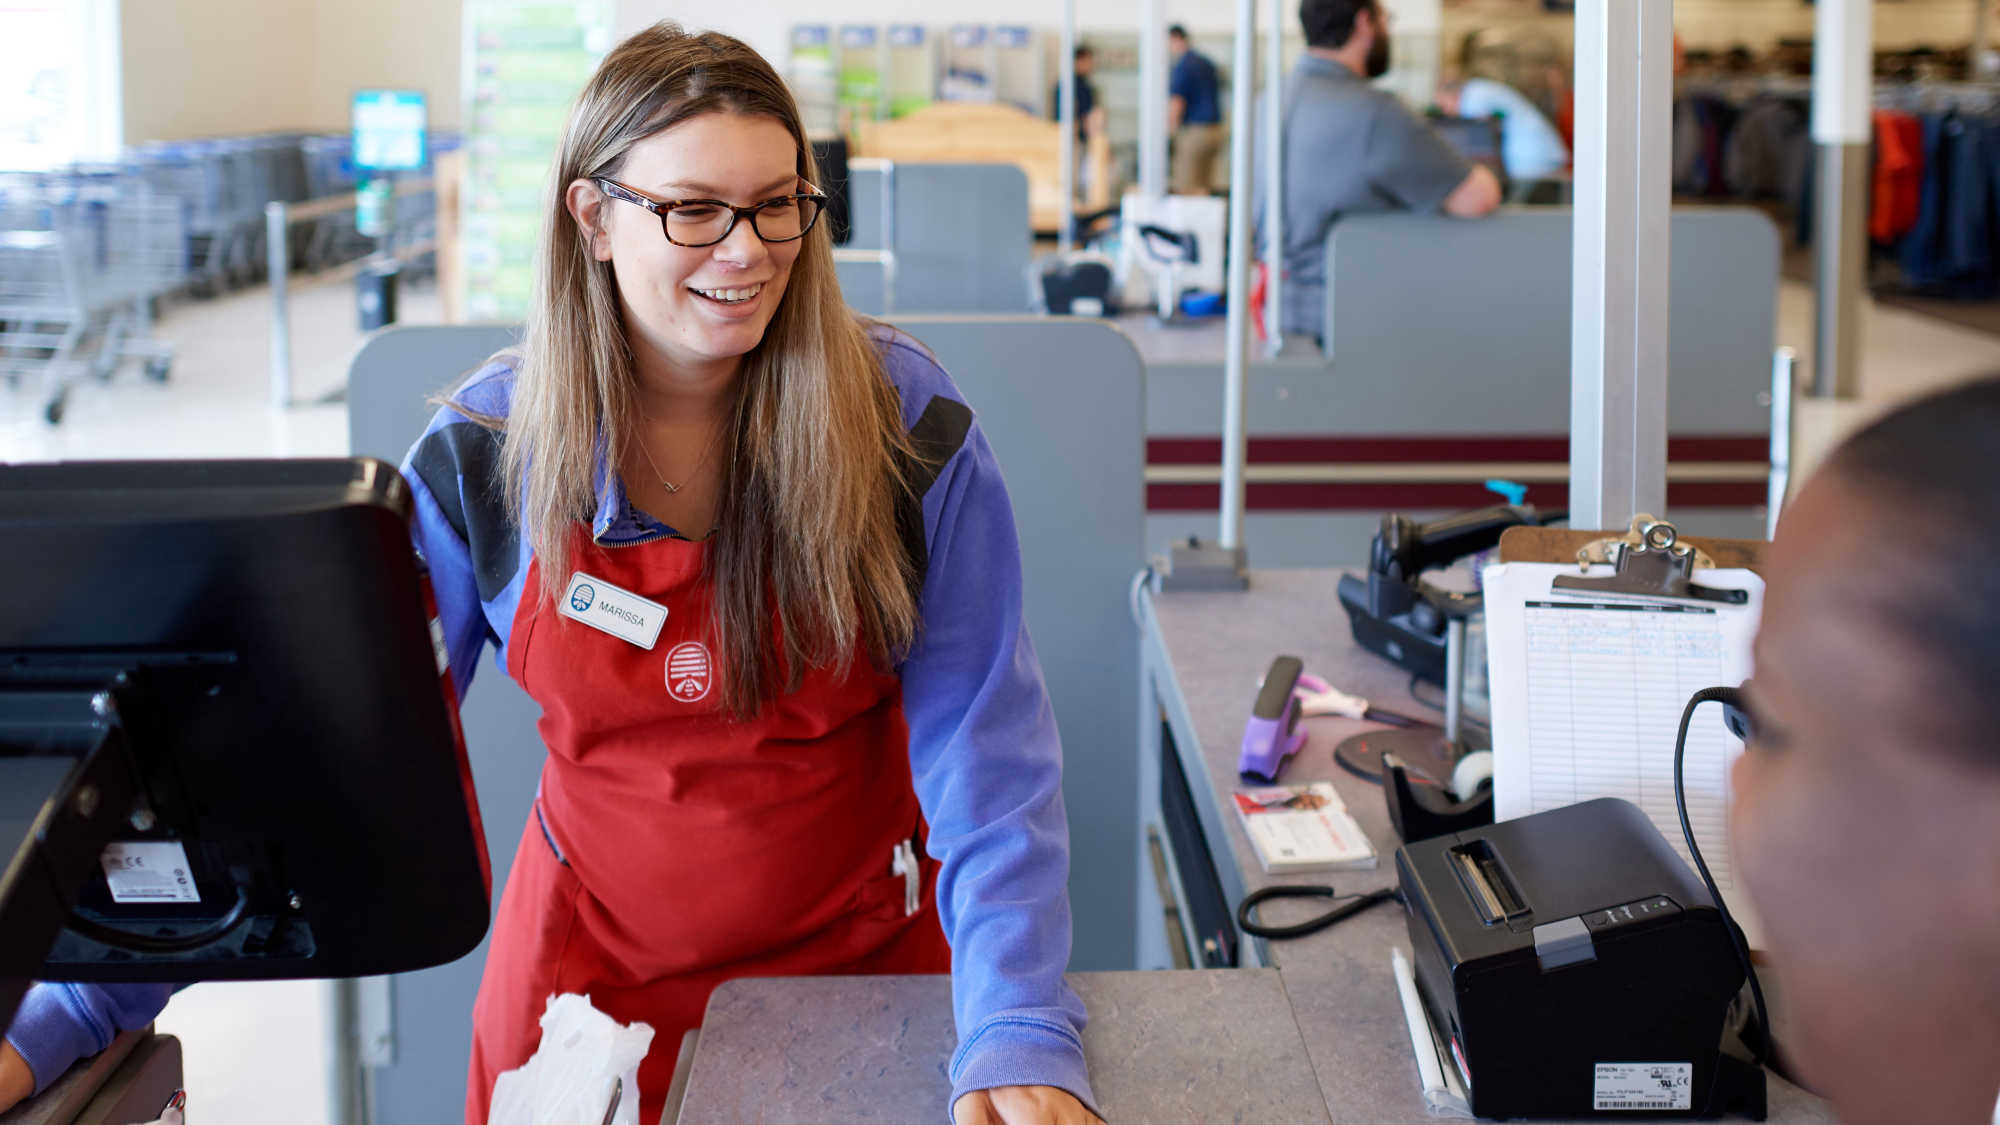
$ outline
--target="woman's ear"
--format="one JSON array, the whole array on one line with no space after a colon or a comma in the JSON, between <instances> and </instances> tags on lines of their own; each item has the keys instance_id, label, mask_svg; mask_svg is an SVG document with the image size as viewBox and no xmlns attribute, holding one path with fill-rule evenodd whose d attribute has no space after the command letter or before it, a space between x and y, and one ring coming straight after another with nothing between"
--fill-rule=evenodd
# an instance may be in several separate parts
<instances>
[{"instance_id":1,"label":"woman's ear","mask_svg":"<svg viewBox=\"0 0 2000 1125\"><path fill-rule=\"evenodd\" d=\"M576 225L586 240L590 252L595 260L609 262L612 256L609 237L603 226L606 216L606 198L600 189L588 179L579 178L571 182L565 193L565 204Z\"/></svg>"}]
</instances>

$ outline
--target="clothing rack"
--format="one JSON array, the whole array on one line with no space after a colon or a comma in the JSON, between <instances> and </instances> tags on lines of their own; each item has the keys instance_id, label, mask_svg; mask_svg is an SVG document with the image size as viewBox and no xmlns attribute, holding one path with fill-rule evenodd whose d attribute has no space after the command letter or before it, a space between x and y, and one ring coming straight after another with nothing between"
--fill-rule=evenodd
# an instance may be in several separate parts
<instances>
[{"instance_id":1,"label":"clothing rack","mask_svg":"<svg viewBox=\"0 0 2000 1125\"><path fill-rule=\"evenodd\" d=\"M1910 83L1906 84L1877 84L1873 99L1876 108L1919 115L1953 113L1980 115L2000 114L2000 83Z\"/></svg>"}]
</instances>

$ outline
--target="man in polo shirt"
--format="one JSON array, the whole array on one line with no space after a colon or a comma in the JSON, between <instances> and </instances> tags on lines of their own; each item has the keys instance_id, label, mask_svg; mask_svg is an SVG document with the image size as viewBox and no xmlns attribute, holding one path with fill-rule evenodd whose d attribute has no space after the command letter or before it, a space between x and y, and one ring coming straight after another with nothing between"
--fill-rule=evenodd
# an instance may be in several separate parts
<instances>
[{"instance_id":1,"label":"man in polo shirt","mask_svg":"<svg viewBox=\"0 0 2000 1125\"><path fill-rule=\"evenodd\" d=\"M1369 84L1390 69L1390 43L1387 17L1378 0L1301 0L1300 13L1308 49L1295 69L1285 106L1283 199L1286 280L1282 323L1285 333L1324 337L1326 239L1333 226L1343 215L1373 211L1410 210L1469 218L1489 215L1501 204L1501 185L1491 170L1468 163L1393 94Z\"/></svg>"},{"instance_id":2,"label":"man in polo shirt","mask_svg":"<svg viewBox=\"0 0 2000 1125\"><path fill-rule=\"evenodd\" d=\"M1174 25L1168 32L1169 49L1174 61L1170 75L1169 98L1169 131L1173 138L1171 185L1174 195L1207 195L1213 191L1213 171L1223 142L1218 71L1211 60L1191 48L1185 27Z\"/></svg>"}]
</instances>

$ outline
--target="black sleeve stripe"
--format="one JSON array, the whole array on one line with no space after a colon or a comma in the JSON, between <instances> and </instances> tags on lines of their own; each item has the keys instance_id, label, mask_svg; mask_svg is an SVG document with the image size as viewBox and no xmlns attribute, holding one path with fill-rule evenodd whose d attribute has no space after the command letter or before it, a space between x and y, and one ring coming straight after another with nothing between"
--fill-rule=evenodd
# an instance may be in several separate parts
<instances>
[{"instance_id":1,"label":"black sleeve stripe","mask_svg":"<svg viewBox=\"0 0 2000 1125\"><path fill-rule=\"evenodd\" d=\"M917 456L905 466L908 488L898 509L898 529L913 566L913 580L919 593L928 561L928 548L922 506L924 498L942 474L944 467L963 446L970 430L974 414L966 404L942 397L933 397L908 435Z\"/></svg>"},{"instance_id":2,"label":"black sleeve stripe","mask_svg":"<svg viewBox=\"0 0 2000 1125\"><path fill-rule=\"evenodd\" d=\"M507 518L501 493L493 486L500 462L501 439L498 434L472 422L456 422L434 430L421 440L411 456L411 467L434 496L452 527L468 543L481 601L492 601L513 579L520 563L518 533Z\"/></svg>"}]
</instances>

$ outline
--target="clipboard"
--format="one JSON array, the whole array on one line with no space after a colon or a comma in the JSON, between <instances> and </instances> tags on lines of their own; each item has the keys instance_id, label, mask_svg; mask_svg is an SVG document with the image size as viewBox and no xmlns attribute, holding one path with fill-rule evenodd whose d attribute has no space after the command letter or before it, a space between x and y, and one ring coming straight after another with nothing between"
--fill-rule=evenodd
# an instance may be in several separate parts
<instances>
[{"instance_id":1,"label":"clipboard","mask_svg":"<svg viewBox=\"0 0 2000 1125\"><path fill-rule=\"evenodd\" d=\"M1643 524L1662 522L1643 514L1635 518L1633 528L1621 536L1615 532L1527 526L1513 527L1503 533L1499 545L1499 557L1501 562L1576 562L1588 551L1594 561L1607 561L1600 552L1591 549L1616 540L1636 543ZM1767 541L1679 536L1677 541L1698 551L1696 568L1712 567L1749 570L1764 576Z\"/></svg>"},{"instance_id":2,"label":"clipboard","mask_svg":"<svg viewBox=\"0 0 2000 1125\"><path fill-rule=\"evenodd\" d=\"M1674 849L1687 858L1671 790L1674 745L1682 710L1696 690L1739 683L1749 674L1749 644L1760 610L1766 542L1679 536L1670 523L1641 514L1626 533L1525 527L1510 529L1499 542L1500 565L1485 572L1489 667L1495 751L1496 816L1507 818L1606 795L1639 804ZM1728 773L1742 745L1722 727L1720 711L1690 729L1686 770L1690 821L1727 902L1757 945L1759 929L1734 873L1727 839Z\"/></svg>"}]
</instances>

